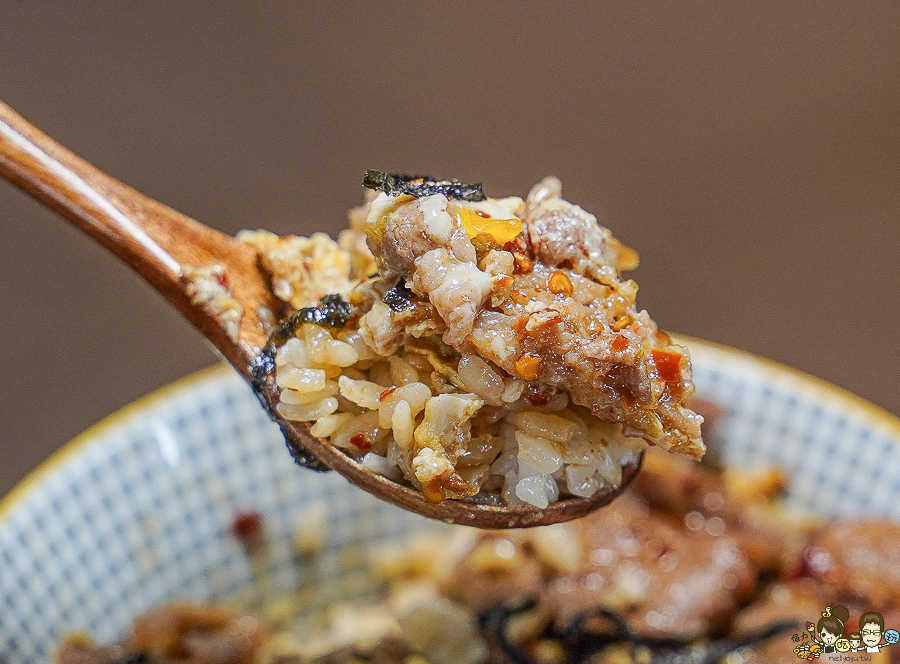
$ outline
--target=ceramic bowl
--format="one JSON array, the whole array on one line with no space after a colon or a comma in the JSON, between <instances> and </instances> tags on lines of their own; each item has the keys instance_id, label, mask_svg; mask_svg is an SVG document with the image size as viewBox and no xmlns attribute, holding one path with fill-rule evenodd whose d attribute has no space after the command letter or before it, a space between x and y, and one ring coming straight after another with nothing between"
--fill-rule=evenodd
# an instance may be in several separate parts
<instances>
[{"instance_id":1,"label":"ceramic bowl","mask_svg":"<svg viewBox=\"0 0 900 664\"><path fill-rule=\"evenodd\" d=\"M264 516L272 588L284 593L309 583L330 588L347 600L364 588L353 580L363 573L361 557L338 555L349 547L396 539L419 529L444 527L376 500L333 473L316 473L293 465L277 426L270 422L247 385L230 369L221 366L189 377L132 405L89 430L48 460L0 503L0 662L47 662L62 637L73 632L87 632L100 643L123 635L136 614L171 599L225 600L248 584L254 571L243 548L231 531L235 515L249 509ZM877 407L824 382L760 358L689 338L698 396L722 410L708 441L729 467L780 466L790 477L787 505L826 517L862 515L900 518L900 422ZM325 554L298 569L292 536L325 514ZM327 593L315 593L314 604L331 601Z\"/></svg>"}]
</instances>

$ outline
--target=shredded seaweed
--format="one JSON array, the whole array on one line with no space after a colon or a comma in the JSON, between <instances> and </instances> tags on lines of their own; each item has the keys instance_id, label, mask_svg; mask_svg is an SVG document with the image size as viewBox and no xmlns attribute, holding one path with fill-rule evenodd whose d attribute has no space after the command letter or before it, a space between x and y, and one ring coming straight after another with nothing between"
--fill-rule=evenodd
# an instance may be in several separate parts
<instances>
[{"instance_id":1,"label":"shredded seaweed","mask_svg":"<svg viewBox=\"0 0 900 664\"><path fill-rule=\"evenodd\" d=\"M249 369L251 386L255 395L266 411L270 418L278 424L285 439L286 445L295 463L303 467L320 472L330 469L314 456L310 454L300 445L295 443L291 433L285 430L285 426L270 399L266 384L275 371L275 364L274 357L278 347L270 341L266 348L257 355L251 362Z\"/></svg>"},{"instance_id":2,"label":"shredded seaweed","mask_svg":"<svg viewBox=\"0 0 900 664\"><path fill-rule=\"evenodd\" d=\"M151 660L150 655L144 652L138 652L136 653L128 653L116 659L108 661L108 664L148 664Z\"/></svg>"},{"instance_id":3,"label":"shredded seaweed","mask_svg":"<svg viewBox=\"0 0 900 664\"><path fill-rule=\"evenodd\" d=\"M314 324L338 330L342 329L353 316L353 308L340 295L330 294L321 298L318 307L304 307L291 316L290 323L295 332L304 324Z\"/></svg>"},{"instance_id":4,"label":"shredded seaweed","mask_svg":"<svg viewBox=\"0 0 900 664\"><path fill-rule=\"evenodd\" d=\"M549 625L542 636L560 643L565 658L563 664L583 664L609 646L626 645L633 649L632 661L646 661L652 664L717 664L730 653L797 628L799 623L789 620L776 622L736 639L730 638L711 640L703 636L688 638L658 638L642 637L633 633L618 613L602 607L579 615L562 630ZM529 600L512 607L501 605L495 606L480 616L480 624L490 647L508 664L538 664L529 654L511 642L506 635L506 625L512 617L536 606L535 600Z\"/></svg>"},{"instance_id":5,"label":"shredded seaweed","mask_svg":"<svg viewBox=\"0 0 900 664\"><path fill-rule=\"evenodd\" d=\"M262 351L254 357L249 366L250 382L255 394L270 416L281 428L292 457L297 464L316 471L324 471L329 469L314 456L308 453L285 429L285 425L275 409L275 404L271 401L267 387L270 379L275 373L275 356L282 345L289 339L297 335L304 325L312 324L336 330L342 329L352 318L354 314L353 307L338 294L330 294L321 298L318 305L314 307L305 307L297 311L276 327Z\"/></svg>"},{"instance_id":6,"label":"shredded seaweed","mask_svg":"<svg viewBox=\"0 0 900 664\"><path fill-rule=\"evenodd\" d=\"M465 184L458 180L437 180L428 176L421 176L401 174L392 174L374 170L368 170L363 180L363 186L370 189L382 191L391 196L410 195L418 198L438 194L443 194L449 198L472 202L483 201L486 197L483 191L481 183L475 184Z\"/></svg>"},{"instance_id":7,"label":"shredded seaweed","mask_svg":"<svg viewBox=\"0 0 900 664\"><path fill-rule=\"evenodd\" d=\"M275 363L273 357L264 353L261 353L254 357L250 364L249 370L251 379L251 385L257 389L261 389L269 375L275 371Z\"/></svg>"},{"instance_id":8,"label":"shredded seaweed","mask_svg":"<svg viewBox=\"0 0 900 664\"><path fill-rule=\"evenodd\" d=\"M336 330L343 329L352 318L354 314L352 306L339 295L335 294L331 294L321 297L318 306L301 308L278 325L270 337L264 352L273 357L278 348L292 337L297 335L305 324L313 324Z\"/></svg>"},{"instance_id":9,"label":"shredded seaweed","mask_svg":"<svg viewBox=\"0 0 900 664\"><path fill-rule=\"evenodd\" d=\"M396 312L401 312L411 307L414 294L405 284L405 280L401 279L397 284L386 292L383 298L384 303L391 309Z\"/></svg>"},{"instance_id":10,"label":"shredded seaweed","mask_svg":"<svg viewBox=\"0 0 900 664\"><path fill-rule=\"evenodd\" d=\"M278 418L277 422L284 436L286 444L292 458L296 464L308 469L318 472L323 472L332 470L316 457L310 453L300 444L295 440L293 434L286 430L286 425Z\"/></svg>"},{"instance_id":11,"label":"shredded seaweed","mask_svg":"<svg viewBox=\"0 0 900 664\"><path fill-rule=\"evenodd\" d=\"M530 656L511 642L506 635L506 625L513 616L533 608L537 603L532 599L528 599L514 606L509 606L502 604L496 605L479 616L479 623L483 634L488 643L489 648L504 658L496 664L537 664Z\"/></svg>"},{"instance_id":12,"label":"shredded seaweed","mask_svg":"<svg viewBox=\"0 0 900 664\"><path fill-rule=\"evenodd\" d=\"M254 393L258 400L264 408L271 419L278 420L277 414L267 395L266 386L269 376L275 372L274 354L265 349L254 357L249 366L250 383Z\"/></svg>"}]
</instances>

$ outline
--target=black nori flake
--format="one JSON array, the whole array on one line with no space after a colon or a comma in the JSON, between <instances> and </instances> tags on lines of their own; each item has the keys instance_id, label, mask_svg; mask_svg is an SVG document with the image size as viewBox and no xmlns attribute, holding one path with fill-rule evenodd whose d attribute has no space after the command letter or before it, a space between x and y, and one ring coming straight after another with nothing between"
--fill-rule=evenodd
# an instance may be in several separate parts
<instances>
[{"instance_id":1,"label":"black nori flake","mask_svg":"<svg viewBox=\"0 0 900 664\"><path fill-rule=\"evenodd\" d=\"M263 353L258 354L250 363L250 373L252 385L258 389L265 383L266 379L275 369L275 363L272 357Z\"/></svg>"},{"instance_id":2,"label":"black nori flake","mask_svg":"<svg viewBox=\"0 0 900 664\"><path fill-rule=\"evenodd\" d=\"M299 333L303 325L312 324L336 330L342 329L353 316L353 307L338 294L330 294L321 298L318 306L301 308L278 325L270 337L264 352L274 357L276 350L289 339Z\"/></svg>"},{"instance_id":3,"label":"black nori flake","mask_svg":"<svg viewBox=\"0 0 900 664\"><path fill-rule=\"evenodd\" d=\"M287 447L293 459L296 464L311 470L318 472L323 472L332 470L316 457L308 452L302 445L295 441L293 437L285 430L285 426L279 419L277 422L284 436Z\"/></svg>"},{"instance_id":4,"label":"black nori flake","mask_svg":"<svg viewBox=\"0 0 900 664\"><path fill-rule=\"evenodd\" d=\"M277 351L277 346L270 341L264 350L251 361L250 368L251 384L254 393L266 411L270 418L278 424L292 458L300 466L319 472L330 470L327 466L314 456L308 453L299 443L295 442L289 432L285 430L285 425L275 409L275 405L269 398L269 392L266 385L270 376L274 374L275 370L274 356Z\"/></svg>"},{"instance_id":5,"label":"black nori flake","mask_svg":"<svg viewBox=\"0 0 900 664\"><path fill-rule=\"evenodd\" d=\"M255 395L268 414L271 419L277 420L277 415L267 396L266 385L269 376L275 372L274 352L268 352L268 344L266 348L254 357L249 366L250 382L252 388Z\"/></svg>"},{"instance_id":6,"label":"black nori flake","mask_svg":"<svg viewBox=\"0 0 900 664\"><path fill-rule=\"evenodd\" d=\"M563 650L566 664L582 664L610 645L626 644L649 651L651 664L717 664L729 653L797 628L798 622L789 620L776 622L736 639L709 640L701 635L695 638L652 638L635 635L621 616L610 610L601 607L578 616L562 631L549 626L543 636L559 642ZM480 624L487 641L501 656L503 661L513 664L537 664L530 656L509 641L506 635L506 625L512 617L535 606L535 600L528 600L513 607L497 605L480 616ZM593 629L598 619L606 629Z\"/></svg>"},{"instance_id":7,"label":"black nori flake","mask_svg":"<svg viewBox=\"0 0 900 664\"><path fill-rule=\"evenodd\" d=\"M151 660L150 655L144 652L138 652L136 653L128 653L119 658L110 661L109 664L148 664Z\"/></svg>"},{"instance_id":8,"label":"black nori flake","mask_svg":"<svg viewBox=\"0 0 900 664\"><path fill-rule=\"evenodd\" d=\"M291 316L289 320L292 330L298 330L304 324L314 324L338 330L342 329L353 316L353 310L350 304L343 300L340 295L330 294L321 298L318 307L304 307Z\"/></svg>"},{"instance_id":9,"label":"black nori flake","mask_svg":"<svg viewBox=\"0 0 900 664\"><path fill-rule=\"evenodd\" d=\"M342 329L354 315L352 306L337 294L330 294L321 298L318 306L302 308L278 325L270 337L265 347L251 362L249 368L252 388L271 418L279 424L285 437L287 446L294 460L297 464L316 471L330 470L327 466L311 455L285 431L285 426L275 410L275 405L270 399L267 383L276 370L274 358L279 348L289 339L297 334L304 325L313 324L337 330Z\"/></svg>"},{"instance_id":10,"label":"black nori flake","mask_svg":"<svg viewBox=\"0 0 900 664\"><path fill-rule=\"evenodd\" d=\"M486 199L481 183L473 184L465 184L458 180L436 180L428 176L420 176L401 174L392 174L374 170L368 170L363 180L363 186L370 189L383 191L390 196L410 195L418 198L436 194L443 194L449 198L473 202L482 201Z\"/></svg>"},{"instance_id":11,"label":"black nori flake","mask_svg":"<svg viewBox=\"0 0 900 664\"><path fill-rule=\"evenodd\" d=\"M504 658L500 664L535 664L534 660L527 654L509 641L506 635L506 626L510 619L515 615L530 609L536 605L535 600L526 600L517 606L511 607L500 604L493 607L479 616L479 624L490 648L496 651Z\"/></svg>"},{"instance_id":12,"label":"black nori flake","mask_svg":"<svg viewBox=\"0 0 900 664\"><path fill-rule=\"evenodd\" d=\"M413 306L412 300L415 296L413 292L406 286L405 282L402 278L397 284L386 292L383 298L384 303L391 309L396 312L401 312Z\"/></svg>"}]
</instances>

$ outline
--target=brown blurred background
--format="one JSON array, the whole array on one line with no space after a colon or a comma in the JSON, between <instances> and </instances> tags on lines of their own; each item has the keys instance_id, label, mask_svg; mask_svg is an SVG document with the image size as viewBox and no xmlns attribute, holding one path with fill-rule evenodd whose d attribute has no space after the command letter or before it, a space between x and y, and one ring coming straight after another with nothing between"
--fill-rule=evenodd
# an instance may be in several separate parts
<instances>
[{"instance_id":1,"label":"brown blurred background","mask_svg":"<svg viewBox=\"0 0 900 664\"><path fill-rule=\"evenodd\" d=\"M489 195L523 194L546 173L562 177L567 197L590 210L642 255L640 301L665 328L735 346L814 373L900 414L897 280L900 226L900 4L892 1L813 3L816 9L797 9L797 3L645 2L494 3L228 2L0 3L0 98L69 147L136 188L225 232L264 226L279 232L338 231L346 210L361 199L360 179L366 168L420 172L484 182ZM46 456L84 428L143 394L216 361L203 342L154 292L100 248L9 185L0 183L0 385L0 496Z\"/></svg>"}]
</instances>

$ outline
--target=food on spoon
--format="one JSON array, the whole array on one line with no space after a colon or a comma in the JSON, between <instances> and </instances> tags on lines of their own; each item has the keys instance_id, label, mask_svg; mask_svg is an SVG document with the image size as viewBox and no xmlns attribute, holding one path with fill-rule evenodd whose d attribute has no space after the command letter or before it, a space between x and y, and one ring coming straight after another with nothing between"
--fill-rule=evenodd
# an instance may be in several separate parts
<instances>
[{"instance_id":1,"label":"food on spoon","mask_svg":"<svg viewBox=\"0 0 900 664\"><path fill-rule=\"evenodd\" d=\"M200 267L188 265L182 265L183 277L187 283L186 291L194 304L208 307L210 312L219 319L228 336L234 343L238 341L240 329L240 323L243 313L243 308L233 295L226 271L222 265L217 263Z\"/></svg>"},{"instance_id":2,"label":"food on spoon","mask_svg":"<svg viewBox=\"0 0 900 664\"><path fill-rule=\"evenodd\" d=\"M335 241L320 232L308 238L244 231L237 237L255 247L272 278L273 293L297 309L274 333L269 348L280 393L276 411L285 419L311 423L311 433L345 451L375 473L419 487L427 500L462 499L489 505L531 505L541 509L563 496L589 497L601 489L620 486L623 466L636 463L648 443L698 459L703 455L699 416L684 405L693 392L687 349L673 343L635 303L637 284L620 276L620 270L634 268L638 259L587 212L562 198L559 180L547 177L524 198L485 198L480 186L368 172L364 184L379 191L350 213L350 226Z\"/></svg>"}]
</instances>

